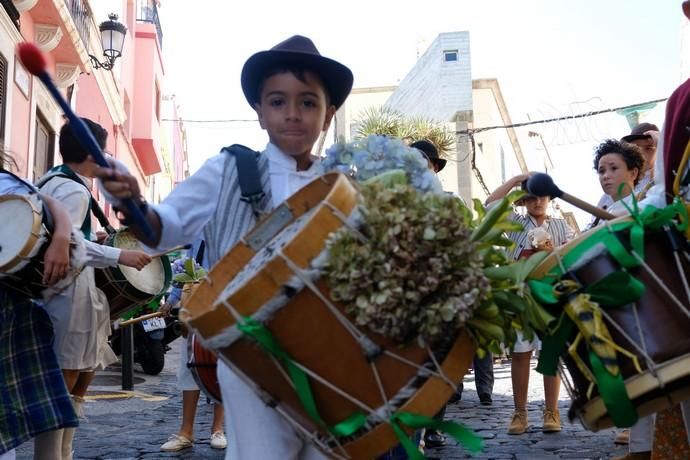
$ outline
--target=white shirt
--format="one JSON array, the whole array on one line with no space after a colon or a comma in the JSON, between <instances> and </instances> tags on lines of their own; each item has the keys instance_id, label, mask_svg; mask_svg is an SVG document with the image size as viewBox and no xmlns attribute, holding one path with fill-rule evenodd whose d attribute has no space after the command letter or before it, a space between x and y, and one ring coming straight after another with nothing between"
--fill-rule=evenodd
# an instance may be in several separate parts
<instances>
[{"instance_id":1,"label":"white shirt","mask_svg":"<svg viewBox=\"0 0 690 460\"><path fill-rule=\"evenodd\" d=\"M151 206L158 214L161 221L161 239L157 248L168 248L196 240L216 210L217 200L222 182L220 179L225 172L224 167L227 153L221 153L208 159L196 173L178 185L162 203ZM269 173L272 198L271 206L275 207L321 174L318 157L312 157L313 162L308 170L298 172L295 159L282 151L270 142L262 153L269 159Z\"/></svg>"}]
</instances>

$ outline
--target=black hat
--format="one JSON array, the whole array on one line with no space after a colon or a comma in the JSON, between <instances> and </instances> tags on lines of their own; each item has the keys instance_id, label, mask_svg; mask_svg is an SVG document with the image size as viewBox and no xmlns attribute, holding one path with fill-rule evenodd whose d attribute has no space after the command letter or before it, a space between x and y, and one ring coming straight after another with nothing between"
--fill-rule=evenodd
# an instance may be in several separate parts
<instances>
[{"instance_id":1,"label":"black hat","mask_svg":"<svg viewBox=\"0 0 690 460\"><path fill-rule=\"evenodd\" d=\"M429 141L425 140L420 140L410 144L410 147L415 148L421 152L426 158L434 164L439 172L446 166L447 160L439 157L438 151L434 144Z\"/></svg>"},{"instance_id":2,"label":"black hat","mask_svg":"<svg viewBox=\"0 0 690 460\"><path fill-rule=\"evenodd\" d=\"M627 142L631 142L635 140L648 139L652 137L645 133L648 131L659 131L658 127L651 123L644 122L639 124L633 128L630 134L621 138L621 141Z\"/></svg>"},{"instance_id":3,"label":"black hat","mask_svg":"<svg viewBox=\"0 0 690 460\"><path fill-rule=\"evenodd\" d=\"M353 84L353 74L347 67L334 60L322 56L309 38L296 35L276 45L269 50L259 52L251 56L245 63L241 73L241 85L246 98L252 108L260 99L259 89L265 77L268 70L283 65L297 65L301 68L312 71L320 76L332 103L337 109L341 106L349 94Z\"/></svg>"}]
</instances>

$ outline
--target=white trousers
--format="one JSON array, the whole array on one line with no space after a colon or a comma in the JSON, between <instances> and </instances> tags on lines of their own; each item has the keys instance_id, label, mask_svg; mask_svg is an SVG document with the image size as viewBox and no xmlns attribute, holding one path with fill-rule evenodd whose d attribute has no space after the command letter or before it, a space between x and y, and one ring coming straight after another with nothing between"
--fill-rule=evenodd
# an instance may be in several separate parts
<instances>
[{"instance_id":1,"label":"white trousers","mask_svg":"<svg viewBox=\"0 0 690 460\"><path fill-rule=\"evenodd\" d=\"M219 360L217 370L225 414L225 428L228 441L225 460L327 460L326 456L313 445L302 440L287 421L276 411L265 404L250 387L241 380L229 367Z\"/></svg>"},{"instance_id":2,"label":"white trousers","mask_svg":"<svg viewBox=\"0 0 690 460\"><path fill-rule=\"evenodd\" d=\"M655 414L638 419L637 423L630 428L629 453L646 452L651 451L653 447L653 441ZM690 442L690 401L684 401L680 403L686 431L688 435L688 439Z\"/></svg>"}]
</instances>

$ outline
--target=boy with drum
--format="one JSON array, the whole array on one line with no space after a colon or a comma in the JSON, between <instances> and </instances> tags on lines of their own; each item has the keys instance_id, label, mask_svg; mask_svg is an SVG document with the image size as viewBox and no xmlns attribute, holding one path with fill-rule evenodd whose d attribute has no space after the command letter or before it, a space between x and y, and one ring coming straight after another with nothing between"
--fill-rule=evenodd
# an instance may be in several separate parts
<instances>
[{"instance_id":1,"label":"boy with drum","mask_svg":"<svg viewBox=\"0 0 690 460\"><path fill-rule=\"evenodd\" d=\"M542 228L551 236L550 245L554 247L564 244L574 237L574 232L565 220L551 217L547 213L550 197L539 197L528 195L519 200L514 204L526 207L526 215L513 214L512 220L523 225L524 230L520 232L511 232L507 236L516 244L509 254L510 259L517 260L532 252L538 228ZM528 429L528 419L526 406L530 371L530 361L533 351L539 346L537 338L530 342L526 341L518 331L518 339L514 347L511 358L511 374L515 410L508 429L508 434L517 435L522 434ZM561 425L558 407L558 399L560 387L560 380L558 376L544 376L545 404L542 432L561 432ZM513 189L522 185L530 177L529 173L515 176L497 188L486 200L487 206L505 196Z\"/></svg>"},{"instance_id":2,"label":"boy with drum","mask_svg":"<svg viewBox=\"0 0 690 460\"><path fill-rule=\"evenodd\" d=\"M22 281L11 277L6 284L0 277L0 374L3 378L0 388L0 433L0 460L14 460L15 448L33 437L37 439L34 451L35 458L51 458L55 451L41 448L40 440L66 428L76 427L78 423L52 344L54 336L50 319L38 300L30 299L26 293L12 288ZM66 209L57 201L39 194L37 189L2 168L10 160L0 150L0 196L17 195L28 198L40 206L41 202L45 203L54 223L51 239L44 256L43 284L49 286L66 277L70 270L70 244L72 227ZM10 226L9 221L17 216L0 215L7 230Z\"/></svg>"},{"instance_id":3,"label":"boy with drum","mask_svg":"<svg viewBox=\"0 0 690 460\"><path fill-rule=\"evenodd\" d=\"M81 229L86 245L87 266L76 278L71 286L47 302L46 309L51 318L55 331L54 348L77 412L81 411L87 389L95 375L94 370L114 363L117 359L107 342L110 331L110 314L106 297L95 283L93 267L103 268L120 264L141 269L151 261L151 256L141 251L123 250L91 242L91 195L87 185L93 177L97 165L74 133L68 123L60 129L59 148L64 164L54 168L39 180L41 193L60 201L67 209L73 227ZM56 452L60 451L62 460L71 459L74 428L58 432L51 442L60 447ZM101 125L84 118L86 124L102 148L105 146L108 133Z\"/></svg>"},{"instance_id":4,"label":"boy with drum","mask_svg":"<svg viewBox=\"0 0 690 460\"><path fill-rule=\"evenodd\" d=\"M257 113L260 126L267 131L269 143L257 160L264 196L256 206L266 211L280 203L319 175L318 158L312 155L312 150L322 132L327 130L336 111L344 102L352 87L353 75L347 67L320 54L312 41L304 36L293 36L268 50L256 53L247 60L241 72L241 85L247 101ZM192 241L203 232L207 247L207 260L212 267L254 225L256 218L253 207L240 199L240 189L234 154L221 153L207 161L198 172L182 183L158 206L149 206L142 200L140 190L135 178L122 169L123 165L115 165L115 169L101 169L98 173L114 205L118 207L120 198L132 198L138 201L154 234L153 238L147 239L135 224L130 227L142 241L153 247L166 248ZM218 368L228 436L227 459L243 459L281 460L326 458L315 447L299 438L289 423L267 405L223 362L219 361Z\"/></svg>"}]
</instances>

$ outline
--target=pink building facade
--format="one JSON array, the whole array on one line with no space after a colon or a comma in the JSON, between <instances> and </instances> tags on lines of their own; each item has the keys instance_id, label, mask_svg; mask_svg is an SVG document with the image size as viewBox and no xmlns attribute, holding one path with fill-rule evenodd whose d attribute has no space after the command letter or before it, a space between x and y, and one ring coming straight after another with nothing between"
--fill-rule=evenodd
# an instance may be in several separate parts
<instances>
[{"instance_id":1,"label":"pink building facade","mask_svg":"<svg viewBox=\"0 0 690 460\"><path fill-rule=\"evenodd\" d=\"M33 41L44 51L49 63L49 71L77 114L94 120L108 130L109 136L106 150L127 165L145 191L148 187L152 176L165 170L161 144L183 144L182 131L175 132L161 127L162 96L165 89L165 75L162 54L163 35L158 14L159 0L103 0L96 2L85 0L0 0L0 144L16 160L18 173L29 180L35 180L53 165L61 162L57 148L59 131L64 121L62 113L40 82L24 70L15 55L16 44L22 41ZM122 54L111 71L96 67L90 55L105 62L98 25L114 12L127 28ZM170 136L181 139L165 139Z\"/></svg>"}]
</instances>

